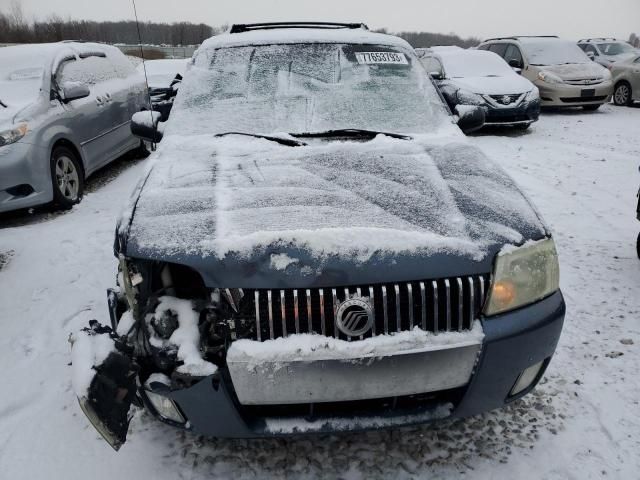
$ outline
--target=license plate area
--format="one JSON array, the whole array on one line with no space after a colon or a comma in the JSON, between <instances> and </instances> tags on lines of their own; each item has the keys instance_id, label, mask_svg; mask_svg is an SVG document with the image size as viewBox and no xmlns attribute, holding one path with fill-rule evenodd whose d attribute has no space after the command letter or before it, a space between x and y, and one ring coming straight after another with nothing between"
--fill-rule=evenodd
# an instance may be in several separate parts
<instances>
[{"instance_id":1,"label":"license plate area","mask_svg":"<svg viewBox=\"0 0 640 480\"><path fill-rule=\"evenodd\" d=\"M595 96L596 90L594 89L582 89L581 92L581 97L584 98L594 97Z\"/></svg>"}]
</instances>

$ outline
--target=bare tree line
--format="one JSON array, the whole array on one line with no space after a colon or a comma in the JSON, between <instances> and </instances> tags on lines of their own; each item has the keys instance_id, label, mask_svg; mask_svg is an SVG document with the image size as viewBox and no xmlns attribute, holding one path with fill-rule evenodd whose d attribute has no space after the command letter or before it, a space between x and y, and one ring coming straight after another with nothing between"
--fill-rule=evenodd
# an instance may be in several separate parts
<instances>
[{"instance_id":1,"label":"bare tree line","mask_svg":"<svg viewBox=\"0 0 640 480\"><path fill-rule=\"evenodd\" d=\"M69 39L110 43L139 44L138 27L135 21L111 21L101 22L80 20L64 19L56 15L52 15L42 21L27 19L19 3L15 0L6 12L0 10L0 43L38 43L55 42ZM163 45L196 45L220 31L206 24L194 24L189 22L165 23L142 22L140 26L141 39L143 44Z\"/></svg>"}]
</instances>

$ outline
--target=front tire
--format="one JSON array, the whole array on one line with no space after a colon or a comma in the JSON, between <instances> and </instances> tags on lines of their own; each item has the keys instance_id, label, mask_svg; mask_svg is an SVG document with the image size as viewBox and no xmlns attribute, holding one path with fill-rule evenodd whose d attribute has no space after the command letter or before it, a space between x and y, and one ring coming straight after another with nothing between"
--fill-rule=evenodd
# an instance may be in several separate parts
<instances>
[{"instance_id":1,"label":"front tire","mask_svg":"<svg viewBox=\"0 0 640 480\"><path fill-rule=\"evenodd\" d=\"M597 104L599 105L587 105L583 106L583 109L586 111L594 111L598 110L601 106L601 104Z\"/></svg>"},{"instance_id":2,"label":"front tire","mask_svg":"<svg viewBox=\"0 0 640 480\"><path fill-rule=\"evenodd\" d=\"M84 191L84 172L80 161L75 152L64 146L59 146L53 149L51 157L51 173L53 193L53 202L55 207L65 210L71 209L74 205L79 203L82 199Z\"/></svg>"},{"instance_id":3,"label":"front tire","mask_svg":"<svg viewBox=\"0 0 640 480\"><path fill-rule=\"evenodd\" d=\"M629 106L632 102L632 90L630 85L626 82L621 82L616 85L613 96L615 105L620 106Z\"/></svg>"}]
</instances>

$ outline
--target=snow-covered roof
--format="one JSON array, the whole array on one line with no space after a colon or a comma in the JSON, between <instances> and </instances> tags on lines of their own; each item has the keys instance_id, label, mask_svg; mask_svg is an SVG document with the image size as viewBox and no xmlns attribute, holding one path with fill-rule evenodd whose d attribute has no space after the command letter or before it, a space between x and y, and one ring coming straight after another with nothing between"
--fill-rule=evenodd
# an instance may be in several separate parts
<instances>
[{"instance_id":1,"label":"snow-covered roof","mask_svg":"<svg viewBox=\"0 0 640 480\"><path fill-rule=\"evenodd\" d=\"M359 29L346 29L300 28L298 29L283 29L257 30L240 33L226 33L209 38L202 45L199 49L214 49L225 47L252 45L284 44L299 43L333 43L356 44L379 44L393 46L405 49L412 49L408 42L396 36L372 32L363 28Z\"/></svg>"}]
</instances>

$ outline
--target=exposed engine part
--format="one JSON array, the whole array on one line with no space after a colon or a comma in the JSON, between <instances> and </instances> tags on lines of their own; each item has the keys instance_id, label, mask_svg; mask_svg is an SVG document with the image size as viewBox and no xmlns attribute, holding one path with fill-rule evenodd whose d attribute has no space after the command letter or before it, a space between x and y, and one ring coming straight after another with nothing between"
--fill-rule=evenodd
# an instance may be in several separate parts
<instances>
[{"instance_id":1,"label":"exposed engine part","mask_svg":"<svg viewBox=\"0 0 640 480\"><path fill-rule=\"evenodd\" d=\"M161 272L161 276L162 284L167 294L173 296L175 295L175 289L173 286L173 281L171 271L169 265L165 265Z\"/></svg>"},{"instance_id":2,"label":"exposed engine part","mask_svg":"<svg viewBox=\"0 0 640 480\"><path fill-rule=\"evenodd\" d=\"M120 269L122 273L122 278L125 294L127 301L135 319L139 319L139 310L136 286L142 282L142 276L136 271L134 266L130 269L127 261L124 255L120 254L119 259ZM135 279L136 285L133 284Z\"/></svg>"},{"instance_id":3,"label":"exposed engine part","mask_svg":"<svg viewBox=\"0 0 640 480\"><path fill-rule=\"evenodd\" d=\"M224 297L227 301L230 307L237 313L239 312L240 302L244 296L244 292L243 289L223 289L222 293Z\"/></svg>"},{"instance_id":4,"label":"exposed engine part","mask_svg":"<svg viewBox=\"0 0 640 480\"><path fill-rule=\"evenodd\" d=\"M171 310L163 310L160 315L153 316L151 324L155 332L164 340L169 340L174 332L179 326L179 322L177 313Z\"/></svg>"}]
</instances>

